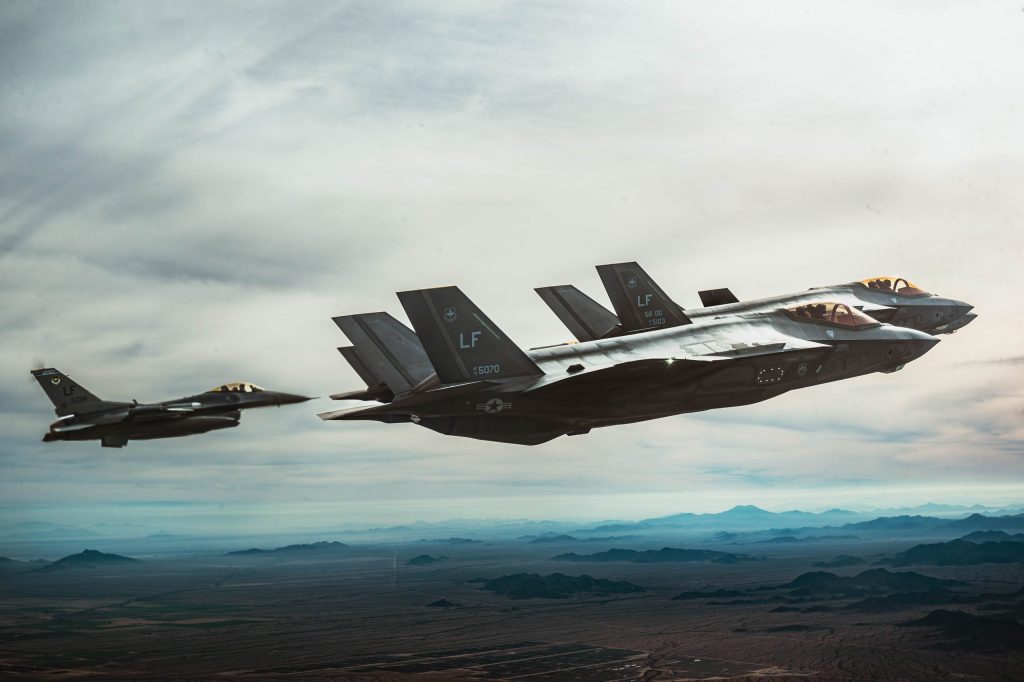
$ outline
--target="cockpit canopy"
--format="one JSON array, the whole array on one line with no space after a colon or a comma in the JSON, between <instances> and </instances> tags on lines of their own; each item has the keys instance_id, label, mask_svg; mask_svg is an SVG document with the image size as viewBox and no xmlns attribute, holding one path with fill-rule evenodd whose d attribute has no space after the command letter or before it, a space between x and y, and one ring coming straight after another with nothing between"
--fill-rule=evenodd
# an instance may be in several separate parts
<instances>
[{"instance_id":1,"label":"cockpit canopy","mask_svg":"<svg viewBox=\"0 0 1024 682\"><path fill-rule=\"evenodd\" d=\"M879 326L879 322L861 311L843 303L823 301L801 305L786 309L787 314L800 321L812 321L824 324L856 329Z\"/></svg>"},{"instance_id":2,"label":"cockpit canopy","mask_svg":"<svg viewBox=\"0 0 1024 682\"><path fill-rule=\"evenodd\" d=\"M209 392L240 392L251 393L264 391L264 389L254 384L246 382L235 382L226 384L209 389Z\"/></svg>"},{"instance_id":3,"label":"cockpit canopy","mask_svg":"<svg viewBox=\"0 0 1024 682\"><path fill-rule=\"evenodd\" d=\"M896 277L877 277L864 280L858 282L871 290L907 297L918 297L931 295L929 293L908 280L904 278Z\"/></svg>"}]
</instances>

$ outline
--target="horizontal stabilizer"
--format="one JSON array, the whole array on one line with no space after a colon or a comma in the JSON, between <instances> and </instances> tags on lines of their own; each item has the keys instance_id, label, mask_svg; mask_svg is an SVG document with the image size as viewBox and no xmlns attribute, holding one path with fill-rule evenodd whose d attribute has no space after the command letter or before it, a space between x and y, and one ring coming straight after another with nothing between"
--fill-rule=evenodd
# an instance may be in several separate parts
<instances>
[{"instance_id":1,"label":"horizontal stabilizer","mask_svg":"<svg viewBox=\"0 0 1024 682\"><path fill-rule=\"evenodd\" d=\"M713 307L741 302L728 288L718 288L720 289L703 290L698 292L699 296L704 307Z\"/></svg>"},{"instance_id":2,"label":"horizontal stabilizer","mask_svg":"<svg viewBox=\"0 0 1024 682\"><path fill-rule=\"evenodd\" d=\"M630 262L597 266L598 272L625 332L673 327L692 323L680 306L670 299L667 295L636 262Z\"/></svg>"},{"instance_id":3,"label":"horizontal stabilizer","mask_svg":"<svg viewBox=\"0 0 1024 682\"><path fill-rule=\"evenodd\" d=\"M406 422L409 420L407 415L398 415L386 413L379 415L376 411L380 406L371 406L369 407L359 407L330 411L318 414L319 418L326 421L333 420L367 420L378 421L387 423Z\"/></svg>"},{"instance_id":4,"label":"horizontal stabilizer","mask_svg":"<svg viewBox=\"0 0 1024 682\"><path fill-rule=\"evenodd\" d=\"M584 342L616 336L622 332L618 317L572 285L559 285L550 287L536 288L536 292L575 337L579 341Z\"/></svg>"},{"instance_id":5,"label":"horizontal stabilizer","mask_svg":"<svg viewBox=\"0 0 1024 682\"><path fill-rule=\"evenodd\" d=\"M379 401L382 402L390 402L394 397L393 393L386 387L375 388L359 389L334 393L329 395L330 399L339 401L348 400Z\"/></svg>"},{"instance_id":6,"label":"horizontal stabilizer","mask_svg":"<svg viewBox=\"0 0 1024 682\"><path fill-rule=\"evenodd\" d=\"M544 374L524 351L513 342L457 287L451 286L431 289L406 291L397 294L441 382L447 384L478 380L540 375Z\"/></svg>"}]
</instances>

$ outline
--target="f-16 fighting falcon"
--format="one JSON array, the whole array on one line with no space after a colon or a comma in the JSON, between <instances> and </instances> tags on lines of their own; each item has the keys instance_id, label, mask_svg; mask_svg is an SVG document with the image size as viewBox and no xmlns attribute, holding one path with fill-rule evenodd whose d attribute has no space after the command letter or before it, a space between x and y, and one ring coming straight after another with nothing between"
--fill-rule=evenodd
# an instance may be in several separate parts
<instances>
[{"instance_id":1,"label":"f-16 fighting falcon","mask_svg":"<svg viewBox=\"0 0 1024 682\"><path fill-rule=\"evenodd\" d=\"M851 283L813 288L803 292L740 302L728 288L699 291L703 308L684 309L672 300L636 262L596 266L614 309L613 313L571 285L545 287L535 290L580 342L617 336L626 333L682 325L687 320L731 314L772 310L822 300L842 303L867 314L878 321L920 330L932 334L949 334L965 326L976 318L971 305L957 300L935 296L902 277L878 277Z\"/></svg>"},{"instance_id":2,"label":"f-16 fighting falcon","mask_svg":"<svg viewBox=\"0 0 1024 682\"><path fill-rule=\"evenodd\" d=\"M644 333L621 333L614 337L523 351L455 286L398 293L415 333L385 312L333 318L354 345L339 349L368 386L365 390L336 394L331 398L373 400L382 404L320 414L324 420L373 420L388 423L415 423L444 434L530 445L542 443L562 435L584 434L597 427L636 422L678 414L755 403L792 390L875 372L893 372L930 350L939 340L921 331L884 324L848 304L823 298L774 309L692 319L678 307L664 311L668 323ZM641 287L627 275L621 284L627 290ZM647 292L638 295L641 303L648 302Z\"/></svg>"},{"instance_id":3,"label":"f-16 fighting falcon","mask_svg":"<svg viewBox=\"0 0 1024 682\"><path fill-rule=\"evenodd\" d=\"M254 384L243 382L225 384L196 395L158 403L114 402L102 400L56 369L46 368L31 371L54 405L57 418L43 438L46 442L59 440L78 441L99 439L103 447L124 447L129 440L142 440L183 436L238 426L242 409L300 403L312 399L305 396L265 390Z\"/></svg>"}]
</instances>

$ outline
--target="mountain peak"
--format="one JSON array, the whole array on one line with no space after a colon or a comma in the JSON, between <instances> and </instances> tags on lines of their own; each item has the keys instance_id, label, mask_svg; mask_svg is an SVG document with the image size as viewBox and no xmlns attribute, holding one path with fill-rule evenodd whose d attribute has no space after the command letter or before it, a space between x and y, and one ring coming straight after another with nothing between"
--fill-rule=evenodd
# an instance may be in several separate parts
<instances>
[{"instance_id":1,"label":"mountain peak","mask_svg":"<svg viewBox=\"0 0 1024 682\"><path fill-rule=\"evenodd\" d=\"M771 514L773 513L754 505L737 505L722 513L725 514L757 514L761 515L766 514Z\"/></svg>"}]
</instances>

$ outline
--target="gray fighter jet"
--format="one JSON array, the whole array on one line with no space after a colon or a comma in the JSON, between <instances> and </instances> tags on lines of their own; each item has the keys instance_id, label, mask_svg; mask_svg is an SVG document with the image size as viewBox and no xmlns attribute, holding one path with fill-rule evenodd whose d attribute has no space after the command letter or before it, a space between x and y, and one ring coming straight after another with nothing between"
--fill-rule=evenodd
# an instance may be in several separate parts
<instances>
[{"instance_id":1,"label":"gray fighter jet","mask_svg":"<svg viewBox=\"0 0 1024 682\"><path fill-rule=\"evenodd\" d=\"M520 444L540 444L564 434L581 435L596 427L629 423L684 413L756 403L789 391L875 372L892 372L927 352L939 340L923 332L882 323L848 304L825 299L769 310L691 319L679 309L663 309L666 324L644 333L623 333L614 337L523 351L455 286L398 293L415 333L385 312L333 318L354 345L339 349L367 384L367 389L333 395L339 400L374 400L381 404L322 413L324 420L372 420L388 423L415 423L444 434ZM638 289L640 282L631 287L628 275L623 281L625 289Z\"/></svg>"},{"instance_id":2,"label":"gray fighter jet","mask_svg":"<svg viewBox=\"0 0 1024 682\"><path fill-rule=\"evenodd\" d=\"M100 440L103 447L123 447L130 440L142 440L183 436L239 426L240 410L258 407L283 405L304 402L312 398L304 396L265 390L251 383L239 382L221 385L199 394L165 402L142 404L136 402L114 402L102 400L56 369L46 368L31 371L54 405L58 419L42 439L47 442L63 440L68 441Z\"/></svg>"},{"instance_id":3,"label":"gray fighter jet","mask_svg":"<svg viewBox=\"0 0 1024 682\"><path fill-rule=\"evenodd\" d=\"M844 303L880 321L936 334L951 333L975 320L971 305L957 300L936 296L901 277L878 277L851 283L813 288L802 292L740 302L728 288L699 291L704 308L684 309L673 301L636 262L596 266L614 310L614 314L570 284L536 289L539 295L580 342L612 337L631 332L677 326L702 317L771 310L822 300Z\"/></svg>"}]
</instances>

